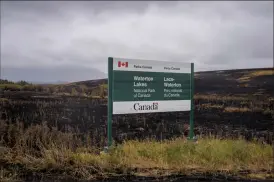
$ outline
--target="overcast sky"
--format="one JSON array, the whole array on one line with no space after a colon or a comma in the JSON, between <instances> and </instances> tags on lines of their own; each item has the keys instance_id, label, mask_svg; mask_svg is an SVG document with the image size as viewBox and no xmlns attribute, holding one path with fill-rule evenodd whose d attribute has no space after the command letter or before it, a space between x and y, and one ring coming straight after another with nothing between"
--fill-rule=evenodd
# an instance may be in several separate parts
<instances>
[{"instance_id":1,"label":"overcast sky","mask_svg":"<svg viewBox=\"0 0 274 182\"><path fill-rule=\"evenodd\" d=\"M273 65L273 1L258 2L260 1L242 2L230 1L224 2L220 1L190 2L179 1L167 2L146 2L142 1L128 2L98 2L86 1L82 2L72 1L49 2L29 1L6 2L1 1L1 46L2 78L14 80L43 81L47 82L58 81L78 81L106 77L107 69L107 56L117 57L188 62L195 62L195 71L243 68L270 67Z\"/></svg>"}]
</instances>

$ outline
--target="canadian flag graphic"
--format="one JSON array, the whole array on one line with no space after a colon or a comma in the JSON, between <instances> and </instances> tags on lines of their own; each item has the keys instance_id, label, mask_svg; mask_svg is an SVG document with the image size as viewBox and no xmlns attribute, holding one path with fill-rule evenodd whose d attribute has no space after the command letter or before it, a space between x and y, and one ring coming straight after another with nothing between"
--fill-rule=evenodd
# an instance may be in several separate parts
<instances>
[{"instance_id":1,"label":"canadian flag graphic","mask_svg":"<svg viewBox=\"0 0 274 182\"><path fill-rule=\"evenodd\" d=\"M128 62L124 62L118 61L118 67L128 67Z\"/></svg>"}]
</instances>

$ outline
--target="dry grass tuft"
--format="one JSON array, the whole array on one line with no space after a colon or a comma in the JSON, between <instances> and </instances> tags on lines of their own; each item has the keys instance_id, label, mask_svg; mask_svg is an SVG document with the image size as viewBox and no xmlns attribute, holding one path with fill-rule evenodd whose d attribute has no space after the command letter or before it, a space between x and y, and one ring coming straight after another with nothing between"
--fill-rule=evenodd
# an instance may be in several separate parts
<instances>
[{"instance_id":1,"label":"dry grass tuft","mask_svg":"<svg viewBox=\"0 0 274 182\"><path fill-rule=\"evenodd\" d=\"M222 101L245 101L251 99L247 96L235 96L225 95L209 94L196 94L194 97L194 99L201 99L211 101L209 100Z\"/></svg>"},{"instance_id":2,"label":"dry grass tuft","mask_svg":"<svg viewBox=\"0 0 274 182\"><path fill-rule=\"evenodd\" d=\"M42 125L34 125L28 128L24 128L22 124L2 124L0 129L2 138L0 144L7 149L1 160L0 164L21 166L21 171L44 172L56 174L65 174L76 178L85 179L92 179L99 176L108 176L119 173L124 174L132 173L134 171L135 175L149 174L154 175L159 175L163 171L168 171L171 173L187 173L195 168L196 171L213 173L221 171L237 172L241 170L261 171L262 170L271 171L273 164L273 155L271 146L253 142L249 143L243 140L225 140L206 138L200 139L198 143L188 142L182 139L169 140L158 142L153 140L137 141L127 141L110 149L108 153L98 153L96 149L81 140L73 133L62 133L53 128L49 128L45 123ZM4 178L7 174L6 169L2 169L0 178Z\"/></svg>"},{"instance_id":3,"label":"dry grass tuft","mask_svg":"<svg viewBox=\"0 0 274 182\"><path fill-rule=\"evenodd\" d=\"M251 77L261 76L274 75L274 69L272 70L266 70L254 71L249 74Z\"/></svg>"},{"instance_id":4,"label":"dry grass tuft","mask_svg":"<svg viewBox=\"0 0 274 182\"><path fill-rule=\"evenodd\" d=\"M274 70L260 70L258 71L253 71L243 76L238 79L239 82L246 82L250 80L252 78L262 76L272 76L270 75L274 76Z\"/></svg>"},{"instance_id":5,"label":"dry grass tuft","mask_svg":"<svg viewBox=\"0 0 274 182\"><path fill-rule=\"evenodd\" d=\"M237 107L226 107L225 109L224 107L224 112L250 112L253 111L249 108L245 107L241 108Z\"/></svg>"}]
</instances>

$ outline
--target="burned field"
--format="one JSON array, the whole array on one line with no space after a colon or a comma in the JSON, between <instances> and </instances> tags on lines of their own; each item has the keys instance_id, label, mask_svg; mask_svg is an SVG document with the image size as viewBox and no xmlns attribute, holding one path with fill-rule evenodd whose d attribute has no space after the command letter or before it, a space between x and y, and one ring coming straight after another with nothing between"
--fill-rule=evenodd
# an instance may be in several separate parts
<instances>
[{"instance_id":1,"label":"burned field","mask_svg":"<svg viewBox=\"0 0 274 182\"><path fill-rule=\"evenodd\" d=\"M95 180L102 179L110 181L118 181L122 178L126 181L134 181L134 179L153 181L161 179L168 181L173 180L174 175L180 177L180 181L184 180L207 181L214 179L233 181L248 181L255 179L273 179L273 150L271 145L262 145L261 143L273 144L274 110L274 69L255 69L251 70L238 70L203 72L195 73L195 135L200 137L199 143L188 142L183 138L188 135L189 112L179 112L117 115L113 116L113 136L115 144L126 141L104 153L101 148L106 145L107 131L107 80L97 80L58 85L31 85L24 82L17 84L6 82L0 85L2 89L0 103L0 180L12 181L16 180L35 181L47 181L46 179L59 181L78 180ZM244 138L248 140L259 140L259 142L247 142L238 138ZM170 141L164 139L176 138ZM142 141L131 140L137 139Z\"/></svg>"},{"instance_id":2,"label":"burned field","mask_svg":"<svg viewBox=\"0 0 274 182\"><path fill-rule=\"evenodd\" d=\"M256 139L271 143L273 139L274 119L274 69L253 69L251 70L233 70L223 71L201 72L195 74L195 135L203 137L211 135L226 138L234 138L243 137L249 140ZM2 92L0 104L1 110L1 122L11 123L22 122L26 128L32 124L37 124L45 122L50 126L56 127L62 131L72 131L76 132L80 135L90 135L93 144L100 146L106 145L107 127L107 98L104 98L106 90L107 80L99 80L97 81L85 81L71 84L63 85L64 90L56 89L57 86L51 86L45 85L38 91L29 91L19 90L11 91L7 89ZM120 142L125 139L143 139L147 138L166 139L180 136L187 135L189 116L189 112L176 112L172 113L134 114L113 116L113 137L116 142ZM70 93L63 93L68 89Z\"/></svg>"}]
</instances>

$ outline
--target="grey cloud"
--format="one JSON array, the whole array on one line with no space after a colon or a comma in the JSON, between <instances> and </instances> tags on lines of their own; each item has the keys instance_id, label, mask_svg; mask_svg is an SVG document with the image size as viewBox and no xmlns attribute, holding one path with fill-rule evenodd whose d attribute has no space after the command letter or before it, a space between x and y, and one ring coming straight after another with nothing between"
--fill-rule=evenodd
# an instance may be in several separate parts
<instances>
[{"instance_id":1,"label":"grey cloud","mask_svg":"<svg viewBox=\"0 0 274 182\"><path fill-rule=\"evenodd\" d=\"M261 2L257 1L247 2L227 1L187 2L147 2L141 1L129 2L88 2L67 1L57 2L53 1L47 2L1 2L1 53L2 69L11 68L27 67L31 69L39 69L43 67L52 70L55 66L70 65L84 67L106 73L107 61L107 56L147 59L171 60L185 62L194 61L197 71L202 70L260 67L271 67L273 59L273 2ZM56 79L60 80L58 75L56 74Z\"/></svg>"},{"instance_id":2,"label":"grey cloud","mask_svg":"<svg viewBox=\"0 0 274 182\"><path fill-rule=\"evenodd\" d=\"M239 10L245 11L245 12L250 14L254 16L264 17L267 18L272 17L273 19L273 2L265 1L240 1L239 4Z\"/></svg>"},{"instance_id":3,"label":"grey cloud","mask_svg":"<svg viewBox=\"0 0 274 182\"><path fill-rule=\"evenodd\" d=\"M7 79L15 81L26 80L37 83L42 82L49 82L53 83L57 81L67 82L73 82L86 80L99 79L106 78L106 75L102 72L95 69L82 67L80 66L65 65L63 66L56 66L49 69L50 68L44 67L40 67L33 69L34 68L22 67L6 67L3 71L3 79Z\"/></svg>"}]
</instances>

